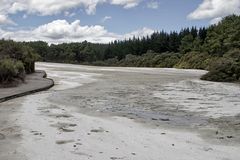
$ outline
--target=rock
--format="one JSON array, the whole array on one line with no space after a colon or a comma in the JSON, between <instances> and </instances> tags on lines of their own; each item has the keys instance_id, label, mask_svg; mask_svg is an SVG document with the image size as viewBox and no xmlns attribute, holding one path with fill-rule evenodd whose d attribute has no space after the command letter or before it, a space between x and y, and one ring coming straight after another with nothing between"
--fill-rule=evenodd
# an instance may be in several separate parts
<instances>
[{"instance_id":1,"label":"rock","mask_svg":"<svg viewBox=\"0 0 240 160\"><path fill-rule=\"evenodd\" d=\"M74 127L78 125L76 124L69 124L70 127Z\"/></svg>"},{"instance_id":2,"label":"rock","mask_svg":"<svg viewBox=\"0 0 240 160\"><path fill-rule=\"evenodd\" d=\"M164 121L170 121L170 119L168 118L162 118L159 120Z\"/></svg>"},{"instance_id":3,"label":"rock","mask_svg":"<svg viewBox=\"0 0 240 160\"><path fill-rule=\"evenodd\" d=\"M61 127L60 130L62 130L64 132L74 132L75 130L65 128Z\"/></svg>"},{"instance_id":4,"label":"rock","mask_svg":"<svg viewBox=\"0 0 240 160\"><path fill-rule=\"evenodd\" d=\"M75 141L73 140L59 140L55 142L57 143L55 144L62 144L71 143Z\"/></svg>"},{"instance_id":5,"label":"rock","mask_svg":"<svg viewBox=\"0 0 240 160\"><path fill-rule=\"evenodd\" d=\"M125 157L110 157L111 160L116 160L125 159Z\"/></svg>"},{"instance_id":6,"label":"rock","mask_svg":"<svg viewBox=\"0 0 240 160\"><path fill-rule=\"evenodd\" d=\"M89 132L100 133L104 132L104 129L100 128L98 129L93 129Z\"/></svg>"},{"instance_id":7,"label":"rock","mask_svg":"<svg viewBox=\"0 0 240 160\"><path fill-rule=\"evenodd\" d=\"M229 138L230 139L235 137L232 136L227 136L227 138Z\"/></svg>"}]
</instances>

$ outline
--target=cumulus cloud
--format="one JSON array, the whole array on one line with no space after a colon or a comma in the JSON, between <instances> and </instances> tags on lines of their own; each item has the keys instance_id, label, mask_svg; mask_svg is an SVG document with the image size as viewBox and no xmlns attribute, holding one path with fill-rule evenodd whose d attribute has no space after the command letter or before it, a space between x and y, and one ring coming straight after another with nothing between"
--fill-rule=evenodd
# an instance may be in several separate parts
<instances>
[{"instance_id":1,"label":"cumulus cloud","mask_svg":"<svg viewBox=\"0 0 240 160\"><path fill-rule=\"evenodd\" d=\"M76 8L82 7L85 8L87 14L95 14L97 5L105 3L108 3L114 5L120 5L127 9L130 8L137 6L142 0L66 0L16 0L0 0L0 14L3 15L15 14L18 12L26 12L26 14L35 14L45 16L49 15L53 15L66 12L71 9Z\"/></svg>"},{"instance_id":2,"label":"cumulus cloud","mask_svg":"<svg viewBox=\"0 0 240 160\"><path fill-rule=\"evenodd\" d=\"M90 42L97 43L107 43L116 40L121 40L130 38L134 36L137 37L141 37L152 34L154 31L148 28L145 28L122 35L117 34L107 31L104 27L99 25L89 26L83 26L80 24L80 20L77 20L71 23L65 20L56 20L46 24L42 25L36 28L29 30L8 31L0 29L0 38L11 39L18 41L36 41L40 40L45 41L49 43L60 43L77 42L81 42L86 40Z\"/></svg>"},{"instance_id":3,"label":"cumulus cloud","mask_svg":"<svg viewBox=\"0 0 240 160\"><path fill-rule=\"evenodd\" d=\"M70 23L65 20L57 20L50 23L40 26L33 31L34 33L38 35L42 35L44 37L52 39L64 39L70 37L76 39L78 39L84 37L90 37L94 35L94 37L100 37L106 35L107 31L104 28L104 27L98 25L92 26L81 26L80 24L80 20L77 20L71 23Z\"/></svg>"},{"instance_id":4,"label":"cumulus cloud","mask_svg":"<svg viewBox=\"0 0 240 160\"><path fill-rule=\"evenodd\" d=\"M152 1L147 3L147 7L151 9L158 9L159 7L159 2L155 1Z\"/></svg>"},{"instance_id":5,"label":"cumulus cloud","mask_svg":"<svg viewBox=\"0 0 240 160\"><path fill-rule=\"evenodd\" d=\"M212 19L212 23L216 22L223 17L228 15L231 14L235 14L239 15L240 13L240 0L203 0L203 2L199 5L197 9L188 15L188 18L191 19L199 20L200 19Z\"/></svg>"}]
</instances>

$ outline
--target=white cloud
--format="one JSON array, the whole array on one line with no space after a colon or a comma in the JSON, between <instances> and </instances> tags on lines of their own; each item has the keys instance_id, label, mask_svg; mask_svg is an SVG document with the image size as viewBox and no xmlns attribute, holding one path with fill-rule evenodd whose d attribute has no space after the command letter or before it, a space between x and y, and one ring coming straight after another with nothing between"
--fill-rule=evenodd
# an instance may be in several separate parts
<instances>
[{"instance_id":1,"label":"white cloud","mask_svg":"<svg viewBox=\"0 0 240 160\"><path fill-rule=\"evenodd\" d=\"M143 0L110 0L110 3L116 5L122 5L123 7L127 9L135 7Z\"/></svg>"},{"instance_id":2,"label":"white cloud","mask_svg":"<svg viewBox=\"0 0 240 160\"><path fill-rule=\"evenodd\" d=\"M89 14L93 14L95 13L96 5L107 1L105 0L67 0L69 1L63 0L10 0L8 4L8 13L15 13L19 11L25 11L29 14L37 14L45 16L46 15L52 15L57 14L70 9L79 7L83 7L85 8L87 13Z\"/></svg>"},{"instance_id":3,"label":"white cloud","mask_svg":"<svg viewBox=\"0 0 240 160\"><path fill-rule=\"evenodd\" d=\"M191 19L199 20L200 19L212 19L212 23L213 22L220 19L221 18L230 14L235 14L239 15L240 13L240 0L203 0L203 2L199 5L197 9L188 15L188 18Z\"/></svg>"},{"instance_id":4,"label":"white cloud","mask_svg":"<svg viewBox=\"0 0 240 160\"><path fill-rule=\"evenodd\" d=\"M159 2L155 1L152 1L147 3L147 7L151 9L158 9L159 7Z\"/></svg>"},{"instance_id":5,"label":"white cloud","mask_svg":"<svg viewBox=\"0 0 240 160\"><path fill-rule=\"evenodd\" d=\"M18 12L23 11L21 12L26 12L26 14L35 14L45 16L49 15L53 15L66 12L67 11L74 8L81 8L81 7L85 8L87 14L95 14L97 5L105 3L108 3L114 5L120 5L127 9L130 8L137 6L142 0L66 0L16 0L0 0L0 15L5 15L7 18L7 15L11 14L15 14Z\"/></svg>"},{"instance_id":6,"label":"white cloud","mask_svg":"<svg viewBox=\"0 0 240 160\"><path fill-rule=\"evenodd\" d=\"M112 19L112 17L110 16L104 16L106 17L102 18L101 22L103 23L107 21Z\"/></svg>"},{"instance_id":7,"label":"white cloud","mask_svg":"<svg viewBox=\"0 0 240 160\"><path fill-rule=\"evenodd\" d=\"M142 38L143 37L147 37L145 36L150 35L154 33L154 30L144 27L144 28L134 31L130 33L125 34L123 37L124 38L128 39L134 37L134 36L137 37Z\"/></svg>"},{"instance_id":8,"label":"white cloud","mask_svg":"<svg viewBox=\"0 0 240 160\"><path fill-rule=\"evenodd\" d=\"M40 26L33 31L34 33L38 35L42 35L44 37L52 39L64 39L70 37L76 39L84 37L90 37L94 35L94 37L99 37L104 36L107 32L104 28L104 27L98 25L92 26L81 26L80 24L80 20L77 20L71 23L69 23L65 20L57 20L50 23Z\"/></svg>"},{"instance_id":9,"label":"white cloud","mask_svg":"<svg viewBox=\"0 0 240 160\"><path fill-rule=\"evenodd\" d=\"M90 26L83 26L80 24L80 20L77 20L71 23L70 23L65 20L55 20L50 23L42 25L36 28L29 30L8 31L0 29L0 38L11 39L18 41L36 41L40 40L48 42L48 43L81 42L85 40L95 43L107 43L116 40L121 40L130 38L134 36L137 37L141 37L152 34L154 31L150 29L146 28L145 28L122 35L117 34L109 32L102 26L98 25Z\"/></svg>"}]
</instances>

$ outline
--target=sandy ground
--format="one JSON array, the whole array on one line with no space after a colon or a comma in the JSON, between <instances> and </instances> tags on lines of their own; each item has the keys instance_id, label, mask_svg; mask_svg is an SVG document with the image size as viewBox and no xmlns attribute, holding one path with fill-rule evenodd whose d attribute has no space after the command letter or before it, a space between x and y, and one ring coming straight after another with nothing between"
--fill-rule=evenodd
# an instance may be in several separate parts
<instances>
[{"instance_id":1,"label":"sandy ground","mask_svg":"<svg viewBox=\"0 0 240 160\"><path fill-rule=\"evenodd\" d=\"M105 159L116 160L120 159L133 160L157 160L161 159L174 160L240 160L240 153L240 116L239 94L240 85L208 82L198 80L199 76L205 73L205 71L168 69L132 68L117 68L95 67L71 65L39 63L36 68L46 70L49 77L56 81L56 86L48 91L9 101L0 104L0 160L78 160L90 159L94 160Z\"/></svg>"}]
</instances>

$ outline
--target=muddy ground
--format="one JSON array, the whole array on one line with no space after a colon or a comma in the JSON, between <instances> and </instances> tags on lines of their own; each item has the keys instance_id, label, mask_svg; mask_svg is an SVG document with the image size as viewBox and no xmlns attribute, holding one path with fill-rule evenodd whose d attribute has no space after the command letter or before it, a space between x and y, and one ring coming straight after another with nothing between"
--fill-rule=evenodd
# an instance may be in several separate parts
<instances>
[{"instance_id":1,"label":"muddy ground","mask_svg":"<svg viewBox=\"0 0 240 160\"><path fill-rule=\"evenodd\" d=\"M207 72L198 70L159 69L145 68L125 68L95 67L46 63L38 63L36 68L46 70L49 77L55 80L56 86L48 91L13 100L0 104L0 159L80 159L125 159L204 159L219 159L226 160L239 159L240 143L240 85L238 84L208 82L199 80L200 76Z\"/></svg>"}]
</instances>

